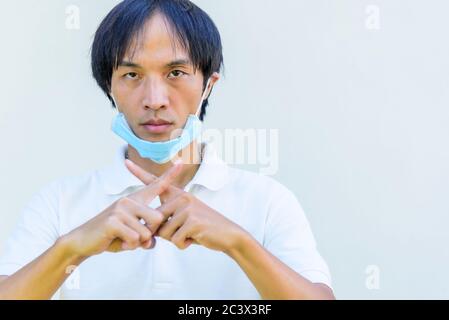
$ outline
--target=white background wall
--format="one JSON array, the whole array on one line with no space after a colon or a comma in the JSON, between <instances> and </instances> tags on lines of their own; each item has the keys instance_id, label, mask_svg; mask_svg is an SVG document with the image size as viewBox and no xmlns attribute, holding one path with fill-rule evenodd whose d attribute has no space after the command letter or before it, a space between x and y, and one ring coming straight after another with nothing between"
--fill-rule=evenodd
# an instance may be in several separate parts
<instances>
[{"instance_id":1,"label":"white background wall","mask_svg":"<svg viewBox=\"0 0 449 320\"><path fill-rule=\"evenodd\" d=\"M280 130L280 167L275 177L295 192L309 218L321 252L330 265L337 298L449 298L449 238L448 229L449 151L447 145L449 134L449 3L444 0L243 0L196 0L197 4L210 14L221 31L225 52L226 76L215 89L205 124L211 128L276 128ZM14 224L21 209L33 194L45 184L59 177L81 173L109 162L120 142L109 130L112 113L108 103L90 76L89 48L98 23L118 1L58 0L2 2L0 13L1 67L0 139L1 143L0 177L0 249ZM72 4L80 8L80 30L66 29L66 7ZM367 268L374 265L379 271L379 289L366 287ZM372 19L379 9L379 30Z\"/></svg>"}]
</instances>

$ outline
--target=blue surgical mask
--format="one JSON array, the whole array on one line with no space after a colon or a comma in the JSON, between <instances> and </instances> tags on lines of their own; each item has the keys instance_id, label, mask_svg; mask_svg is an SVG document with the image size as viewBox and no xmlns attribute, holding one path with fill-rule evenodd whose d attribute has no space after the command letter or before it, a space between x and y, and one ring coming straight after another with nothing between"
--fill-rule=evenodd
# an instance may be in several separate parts
<instances>
[{"instance_id":1,"label":"blue surgical mask","mask_svg":"<svg viewBox=\"0 0 449 320\"><path fill-rule=\"evenodd\" d=\"M198 116L204 100L204 95L207 91L210 79L208 80L205 91L195 114L189 115L185 125L180 136L171 140L160 142L154 142L143 140L136 136L130 127L123 113L120 111L115 99L112 97L119 113L115 117L112 123L111 130L133 147L135 148L141 157L149 159L159 164L163 164L168 162L175 157L178 153L180 151L186 147L193 141L199 138L202 132L202 122Z\"/></svg>"}]
</instances>

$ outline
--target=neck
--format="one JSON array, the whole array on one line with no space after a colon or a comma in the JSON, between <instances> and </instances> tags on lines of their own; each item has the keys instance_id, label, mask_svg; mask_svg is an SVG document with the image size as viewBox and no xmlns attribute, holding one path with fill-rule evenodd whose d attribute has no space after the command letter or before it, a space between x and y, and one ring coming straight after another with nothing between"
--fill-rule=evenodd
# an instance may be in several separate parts
<instances>
[{"instance_id":1,"label":"neck","mask_svg":"<svg viewBox=\"0 0 449 320\"><path fill-rule=\"evenodd\" d=\"M196 141L194 141L178 153L178 156L184 164L181 172L175 179L173 183L175 186L182 189L192 180L200 166L202 159L201 155L203 146ZM135 148L128 144L128 158L145 170L158 177L164 174L167 170L173 166L173 162L171 161L163 164L159 164L149 159L141 157Z\"/></svg>"}]
</instances>

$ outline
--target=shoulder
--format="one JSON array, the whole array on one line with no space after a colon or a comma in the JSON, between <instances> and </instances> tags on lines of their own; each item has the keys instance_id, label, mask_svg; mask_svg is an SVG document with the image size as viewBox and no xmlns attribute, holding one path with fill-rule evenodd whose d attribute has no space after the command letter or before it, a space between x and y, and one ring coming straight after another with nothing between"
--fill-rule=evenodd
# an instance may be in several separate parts
<instances>
[{"instance_id":1,"label":"shoulder","mask_svg":"<svg viewBox=\"0 0 449 320\"><path fill-rule=\"evenodd\" d=\"M229 167L229 186L244 193L252 193L258 196L263 196L267 200L271 200L276 201L276 199L295 198L294 193L286 186L274 178L270 176L247 170L237 168Z\"/></svg>"},{"instance_id":2,"label":"shoulder","mask_svg":"<svg viewBox=\"0 0 449 320\"><path fill-rule=\"evenodd\" d=\"M34 196L37 197L44 197L50 199L56 199L68 193L81 192L85 191L91 187L93 183L98 182L98 178L99 170L92 170L76 175L69 175L60 177L56 179L50 181L46 183L38 189Z\"/></svg>"}]
</instances>

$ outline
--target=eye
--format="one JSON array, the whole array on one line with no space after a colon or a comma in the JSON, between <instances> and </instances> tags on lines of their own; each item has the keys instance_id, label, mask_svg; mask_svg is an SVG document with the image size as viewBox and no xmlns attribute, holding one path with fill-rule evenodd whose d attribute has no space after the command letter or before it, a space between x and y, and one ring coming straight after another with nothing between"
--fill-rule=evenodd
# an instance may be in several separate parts
<instances>
[{"instance_id":1,"label":"eye","mask_svg":"<svg viewBox=\"0 0 449 320\"><path fill-rule=\"evenodd\" d=\"M170 71L169 78L171 77L172 78L178 78L183 75L186 75L186 73L180 70L173 70L171 73Z\"/></svg>"},{"instance_id":2,"label":"eye","mask_svg":"<svg viewBox=\"0 0 449 320\"><path fill-rule=\"evenodd\" d=\"M135 72L130 72L126 74L123 76L129 79L134 80L138 78L138 74Z\"/></svg>"}]
</instances>

